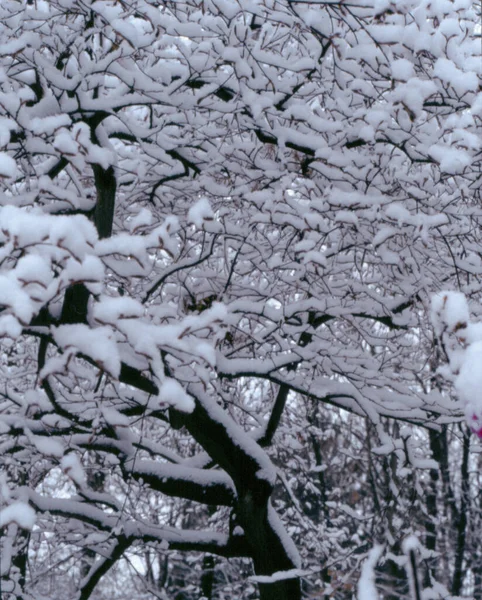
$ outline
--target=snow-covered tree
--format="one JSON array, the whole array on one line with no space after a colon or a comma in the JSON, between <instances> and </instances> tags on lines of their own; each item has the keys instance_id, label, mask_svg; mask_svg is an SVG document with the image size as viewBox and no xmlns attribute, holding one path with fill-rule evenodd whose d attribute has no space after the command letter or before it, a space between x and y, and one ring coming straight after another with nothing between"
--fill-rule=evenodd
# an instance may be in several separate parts
<instances>
[{"instance_id":1,"label":"snow-covered tree","mask_svg":"<svg viewBox=\"0 0 482 600\"><path fill-rule=\"evenodd\" d=\"M458 532L457 547L447 554L446 584L459 596L467 559L470 436L453 437L464 410L436 370L444 360L441 334L429 319L431 296L439 290L458 289L476 302L480 297L482 97L481 89L480 8L470 0L339 1L251 0L4 0L0 7L0 211L1 461L2 593L7 598L100 598L102 585L111 585L110 597L168 598L180 587L184 598L234 597L293 600L318 592L341 598L354 593L352 573L376 542L399 549L404 534L419 533L427 549L425 585L436 592L434 554L443 544L435 524L445 509ZM401 560L386 562L381 575L395 595ZM449 472L450 447L462 455L462 476ZM184 571L180 552L192 553L189 575Z\"/></svg>"}]
</instances>

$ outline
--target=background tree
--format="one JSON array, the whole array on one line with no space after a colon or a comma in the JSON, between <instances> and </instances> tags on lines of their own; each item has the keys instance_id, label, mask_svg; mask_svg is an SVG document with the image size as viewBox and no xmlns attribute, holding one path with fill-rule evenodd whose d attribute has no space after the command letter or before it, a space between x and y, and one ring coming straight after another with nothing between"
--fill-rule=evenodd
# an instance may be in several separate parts
<instances>
[{"instance_id":1,"label":"background tree","mask_svg":"<svg viewBox=\"0 0 482 600\"><path fill-rule=\"evenodd\" d=\"M2 593L8 598L100 598L107 588L111 597L250 598L352 597L360 564L375 543L386 544L379 571L380 588L388 599L407 592L402 539L415 532L421 539L425 586L435 598L476 592L480 553L470 531L480 519L478 476L460 405L438 373L448 351L427 317L433 292L456 287L476 303L480 290L480 169L481 165L480 8L470 2L338 3L214 1L72 0L21 2L5 0L0 8L0 176L0 279L2 495Z\"/></svg>"}]
</instances>

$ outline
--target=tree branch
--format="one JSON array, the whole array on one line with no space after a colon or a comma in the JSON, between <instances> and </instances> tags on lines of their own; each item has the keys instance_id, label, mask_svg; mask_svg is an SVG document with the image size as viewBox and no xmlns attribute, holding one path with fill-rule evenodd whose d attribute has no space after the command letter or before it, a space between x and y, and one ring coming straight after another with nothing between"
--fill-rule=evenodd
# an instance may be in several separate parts
<instances>
[{"instance_id":1,"label":"tree branch","mask_svg":"<svg viewBox=\"0 0 482 600\"><path fill-rule=\"evenodd\" d=\"M134 465L127 461L123 467L125 474L131 476L138 481L141 480L153 489L167 495L182 498L209 505L218 505L233 506L236 499L236 494L233 483L225 473L218 471L199 469L147 460L135 460Z\"/></svg>"},{"instance_id":2,"label":"tree branch","mask_svg":"<svg viewBox=\"0 0 482 600\"><path fill-rule=\"evenodd\" d=\"M99 560L93 565L85 579L81 583L80 594L78 600L88 600L95 589L100 580L121 557L131 544L133 540L123 535L119 535L112 546L109 554L110 555Z\"/></svg>"}]
</instances>

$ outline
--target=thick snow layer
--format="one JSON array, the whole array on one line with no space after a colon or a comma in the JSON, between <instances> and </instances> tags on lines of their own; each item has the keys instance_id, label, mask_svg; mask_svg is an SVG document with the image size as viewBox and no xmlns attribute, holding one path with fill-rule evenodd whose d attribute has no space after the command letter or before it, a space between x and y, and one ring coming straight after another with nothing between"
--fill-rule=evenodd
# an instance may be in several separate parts
<instances>
[{"instance_id":1,"label":"thick snow layer","mask_svg":"<svg viewBox=\"0 0 482 600\"><path fill-rule=\"evenodd\" d=\"M8 155L4 153L0 153L0 177L14 177L17 169L16 165L15 160Z\"/></svg>"},{"instance_id":2,"label":"thick snow layer","mask_svg":"<svg viewBox=\"0 0 482 600\"><path fill-rule=\"evenodd\" d=\"M14 339L18 338L22 332L22 327L18 320L12 315L7 315L0 316L0 337L8 337Z\"/></svg>"},{"instance_id":3,"label":"thick snow layer","mask_svg":"<svg viewBox=\"0 0 482 600\"><path fill-rule=\"evenodd\" d=\"M72 137L71 133L65 128L61 128L57 133L55 139L53 143L54 148L63 154L75 156L78 151L78 145Z\"/></svg>"},{"instance_id":4,"label":"thick snow layer","mask_svg":"<svg viewBox=\"0 0 482 600\"><path fill-rule=\"evenodd\" d=\"M379 596L375 584L375 574L374 570L383 551L383 547L377 544L370 552L367 559L363 564L360 578L357 587L357 600L379 600Z\"/></svg>"},{"instance_id":5,"label":"thick snow layer","mask_svg":"<svg viewBox=\"0 0 482 600\"><path fill-rule=\"evenodd\" d=\"M43 117L44 118L35 117L30 121L29 126L32 132L38 135L48 133L46 134L51 134L58 129L64 126L68 126L72 123L69 115L65 114L58 114L58 115Z\"/></svg>"},{"instance_id":6,"label":"thick snow layer","mask_svg":"<svg viewBox=\"0 0 482 600\"><path fill-rule=\"evenodd\" d=\"M52 408L50 403L44 391L38 388L32 389L26 391L24 395L24 403L26 407L39 406L43 411L48 411Z\"/></svg>"},{"instance_id":7,"label":"thick snow layer","mask_svg":"<svg viewBox=\"0 0 482 600\"><path fill-rule=\"evenodd\" d=\"M482 438L482 343L482 322L470 322L469 306L464 294L452 291L444 291L432 296L431 311L430 316L436 335L442 338L449 361L449 365L445 365L439 368L439 373L449 380L454 381L454 386L458 396L464 406L467 422L471 430L477 435Z\"/></svg>"},{"instance_id":8,"label":"thick snow layer","mask_svg":"<svg viewBox=\"0 0 482 600\"><path fill-rule=\"evenodd\" d=\"M407 81L414 76L415 73L413 64L409 60L403 59L397 59L392 62L391 65L392 74L393 78L402 81Z\"/></svg>"},{"instance_id":9,"label":"thick snow layer","mask_svg":"<svg viewBox=\"0 0 482 600\"><path fill-rule=\"evenodd\" d=\"M118 319L125 319L141 317L144 313L144 308L139 301L128 297L117 297L101 296L98 302L96 302L93 309L93 313L95 320L103 324L112 323L112 324L116 323Z\"/></svg>"},{"instance_id":10,"label":"thick snow layer","mask_svg":"<svg viewBox=\"0 0 482 600\"><path fill-rule=\"evenodd\" d=\"M16 523L20 528L31 530L35 523L36 515L34 509L27 504L22 502L17 502L5 508L0 511L0 529L11 523Z\"/></svg>"},{"instance_id":11,"label":"thick snow layer","mask_svg":"<svg viewBox=\"0 0 482 600\"><path fill-rule=\"evenodd\" d=\"M468 304L464 294L459 292L451 291L443 291L432 296L431 311L430 316L436 334L440 335L443 331L454 332L460 329L467 327L470 317Z\"/></svg>"},{"instance_id":12,"label":"thick snow layer","mask_svg":"<svg viewBox=\"0 0 482 600\"><path fill-rule=\"evenodd\" d=\"M64 452L64 448L62 443L57 440L53 438L41 436L32 436L32 441L39 452L44 455L59 458L63 456Z\"/></svg>"},{"instance_id":13,"label":"thick snow layer","mask_svg":"<svg viewBox=\"0 0 482 600\"><path fill-rule=\"evenodd\" d=\"M159 391L158 400L162 403L166 403L183 412L190 413L194 410L195 407L194 400L175 379L167 378L162 383Z\"/></svg>"},{"instance_id":14,"label":"thick snow layer","mask_svg":"<svg viewBox=\"0 0 482 600\"><path fill-rule=\"evenodd\" d=\"M439 163L441 171L450 174L458 174L463 172L471 163L473 159L470 154L466 150L446 145L438 144L430 146L429 151L430 155Z\"/></svg>"},{"instance_id":15,"label":"thick snow layer","mask_svg":"<svg viewBox=\"0 0 482 600\"><path fill-rule=\"evenodd\" d=\"M404 539L404 540L402 544L402 548L405 554L407 554L407 555L412 551L420 549L420 542L418 538L414 535L411 535Z\"/></svg>"},{"instance_id":16,"label":"thick snow layer","mask_svg":"<svg viewBox=\"0 0 482 600\"><path fill-rule=\"evenodd\" d=\"M8 205L0 208L0 242L13 241L15 247L30 247L36 244L43 245L50 244L67 253L71 254L79 260L83 259L86 254L92 254L92 249L98 238L97 231L93 223L83 215L63 216L55 216L44 214L37 210L29 212L14 206Z\"/></svg>"},{"instance_id":17,"label":"thick snow layer","mask_svg":"<svg viewBox=\"0 0 482 600\"><path fill-rule=\"evenodd\" d=\"M234 484L230 477L223 471L209 469L195 468L182 465L144 459L140 461L136 455L131 465L127 461L126 466L132 469L133 473L144 475L152 475L160 478L173 479L181 481L190 481L206 487L221 485L232 491L234 497L235 491Z\"/></svg>"},{"instance_id":18,"label":"thick snow layer","mask_svg":"<svg viewBox=\"0 0 482 600\"><path fill-rule=\"evenodd\" d=\"M205 198L201 198L189 209L188 214L188 222L194 224L197 228L201 229L205 220L213 220L214 214L212 210L208 200Z\"/></svg>"},{"instance_id":19,"label":"thick snow layer","mask_svg":"<svg viewBox=\"0 0 482 600\"><path fill-rule=\"evenodd\" d=\"M79 487L83 487L86 480L86 476L80 460L77 455L73 453L68 454L63 456L61 463L61 467L64 473L74 481Z\"/></svg>"},{"instance_id":20,"label":"thick snow layer","mask_svg":"<svg viewBox=\"0 0 482 600\"><path fill-rule=\"evenodd\" d=\"M105 407L104 405L101 409L102 414L106 422L110 425L114 427L130 427L130 419L112 407Z\"/></svg>"},{"instance_id":21,"label":"thick snow layer","mask_svg":"<svg viewBox=\"0 0 482 600\"><path fill-rule=\"evenodd\" d=\"M66 283L85 282L86 286L90 288L94 286L93 292L96 293L95 286L101 286L101 283L104 277L104 266L102 262L98 257L91 255L86 255L82 261L77 260L72 258L67 260L61 275L62 281Z\"/></svg>"},{"instance_id":22,"label":"thick snow layer","mask_svg":"<svg viewBox=\"0 0 482 600\"><path fill-rule=\"evenodd\" d=\"M414 556L414 553L421 548L420 543L418 539L415 535L409 535L404 541L402 545L402 549L407 556L409 560L409 565L407 569L406 568L413 596L414 597L418 597L418 595L415 591L419 589L419 583L417 580L417 570L415 565L413 565L412 560L416 560Z\"/></svg>"},{"instance_id":23,"label":"thick snow layer","mask_svg":"<svg viewBox=\"0 0 482 600\"><path fill-rule=\"evenodd\" d=\"M19 259L14 270L15 277L24 284L31 283L35 283L45 288L49 285L52 279L52 273L48 263L44 258L38 255L29 254Z\"/></svg>"},{"instance_id":24,"label":"thick snow layer","mask_svg":"<svg viewBox=\"0 0 482 600\"><path fill-rule=\"evenodd\" d=\"M438 89L434 82L413 77L404 83L400 83L389 96L392 101L410 109L416 116L420 115L422 111L424 101L433 95L437 93Z\"/></svg>"},{"instance_id":25,"label":"thick snow layer","mask_svg":"<svg viewBox=\"0 0 482 600\"><path fill-rule=\"evenodd\" d=\"M464 332L464 336L467 343L471 344L475 342L482 341L482 322L476 323L469 323L466 330Z\"/></svg>"},{"instance_id":26,"label":"thick snow layer","mask_svg":"<svg viewBox=\"0 0 482 600\"><path fill-rule=\"evenodd\" d=\"M112 330L107 327L101 327L93 329L83 324L74 324L72 325L63 325L53 329L53 336L57 344L64 349L74 348L79 352L91 358L103 369L115 378L119 376L121 363L119 354Z\"/></svg>"},{"instance_id":27,"label":"thick snow layer","mask_svg":"<svg viewBox=\"0 0 482 600\"><path fill-rule=\"evenodd\" d=\"M0 304L9 307L9 311L12 311L15 317L21 322L27 324L31 319L34 312L34 308L30 297L26 291L22 288L20 283L19 283L10 272L9 276L0 275Z\"/></svg>"},{"instance_id":28,"label":"thick snow layer","mask_svg":"<svg viewBox=\"0 0 482 600\"><path fill-rule=\"evenodd\" d=\"M464 356L458 377L455 382L455 388L460 399L464 402L467 421L472 431L482 438L482 341L478 341L470 345L467 349Z\"/></svg>"},{"instance_id":29,"label":"thick snow layer","mask_svg":"<svg viewBox=\"0 0 482 600\"><path fill-rule=\"evenodd\" d=\"M478 79L475 72L465 72L460 69L449 59L441 57L437 61L434 66L433 72L435 76L445 83L452 86L456 91L461 96L470 91L476 91L479 85Z\"/></svg>"},{"instance_id":30,"label":"thick snow layer","mask_svg":"<svg viewBox=\"0 0 482 600\"><path fill-rule=\"evenodd\" d=\"M138 229L144 226L147 226L151 224L153 219L152 214L147 208L143 207L133 218L129 220L128 224L130 232L134 232Z\"/></svg>"},{"instance_id":31,"label":"thick snow layer","mask_svg":"<svg viewBox=\"0 0 482 600\"><path fill-rule=\"evenodd\" d=\"M192 385L193 393L213 421L219 423L223 428L230 439L254 464L253 466L256 470L256 476L259 480L263 480L274 486L277 476L276 470L269 457L259 445L211 398L206 394L201 385Z\"/></svg>"}]
</instances>

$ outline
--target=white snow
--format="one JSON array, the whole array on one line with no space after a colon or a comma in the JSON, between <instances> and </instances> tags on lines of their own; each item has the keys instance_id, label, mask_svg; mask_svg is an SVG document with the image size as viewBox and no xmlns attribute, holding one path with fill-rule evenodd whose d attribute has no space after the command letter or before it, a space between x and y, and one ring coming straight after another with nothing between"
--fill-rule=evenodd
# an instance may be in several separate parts
<instances>
[{"instance_id":1,"label":"white snow","mask_svg":"<svg viewBox=\"0 0 482 600\"><path fill-rule=\"evenodd\" d=\"M59 458L63 456L64 452L64 447L62 443L54 438L41 436L31 436L31 440L39 452L44 455Z\"/></svg>"},{"instance_id":2,"label":"white snow","mask_svg":"<svg viewBox=\"0 0 482 600\"><path fill-rule=\"evenodd\" d=\"M389 239L396 235L398 232L396 228L390 227L383 227L378 230L372 241L373 246L375 247L379 246L384 243Z\"/></svg>"},{"instance_id":3,"label":"white snow","mask_svg":"<svg viewBox=\"0 0 482 600\"><path fill-rule=\"evenodd\" d=\"M38 255L29 254L19 259L14 270L15 277L21 282L25 284L30 283L35 283L45 288L51 283L53 275L48 263L44 258Z\"/></svg>"},{"instance_id":4,"label":"white snow","mask_svg":"<svg viewBox=\"0 0 482 600\"><path fill-rule=\"evenodd\" d=\"M63 154L70 155L74 156L78 151L78 145L74 139L73 140L72 135L66 128L61 128L56 134L55 139L53 143L53 147Z\"/></svg>"},{"instance_id":5,"label":"white snow","mask_svg":"<svg viewBox=\"0 0 482 600\"><path fill-rule=\"evenodd\" d=\"M453 61L443 57L441 57L435 63L433 71L434 76L439 78L443 82L453 87L459 95L462 95L468 91L477 91L479 84L477 76L475 72L464 72L455 65Z\"/></svg>"},{"instance_id":6,"label":"white snow","mask_svg":"<svg viewBox=\"0 0 482 600\"><path fill-rule=\"evenodd\" d=\"M205 221L214 219L214 214L207 198L203 197L196 202L188 211L188 223L194 224L197 228L201 229Z\"/></svg>"},{"instance_id":7,"label":"white snow","mask_svg":"<svg viewBox=\"0 0 482 600\"><path fill-rule=\"evenodd\" d=\"M101 240L96 244L96 253L100 256L118 255L124 257L134 257L140 266L147 262L147 254L148 238L140 235L132 235L125 233L121 233Z\"/></svg>"},{"instance_id":8,"label":"white snow","mask_svg":"<svg viewBox=\"0 0 482 600\"><path fill-rule=\"evenodd\" d=\"M130 423L129 418L118 411L115 408L111 407L102 406L101 411L106 423L114 427L129 427Z\"/></svg>"},{"instance_id":9,"label":"white snow","mask_svg":"<svg viewBox=\"0 0 482 600\"><path fill-rule=\"evenodd\" d=\"M43 410L48 411L51 407L50 403L44 391L38 388L27 390L24 395L24 403L26 407L37 406Z\"/></svg>"},{"instance_id":10,"label":"white snow","mask_svg":"<svg viewBox=\"0 0 482 600\"><path fill-rule=\"evenodd\" d=\"M162 403L166 403L183 412L190 413L194 410L195 407L194 400L184 389L179 382L171 378L166 378L162 383L159 390L158 400Z\"/></svg>"},{"instance_id":11,"label":"white snow","mask_svg":"<svg viewBox=\"0 0 482 600\"><path fill-rule=\"evenodd\" d=\"M424 101L434 94L438 91L437 87L433 81L425 80L414 77L411 77L408 81L399 83L390 95L390 99L394 102L399 103L411 110L416 116L420 115L422 111Z\"/></svg>"},{"instance_id":12,"label":"white snow","mask_svg":"<svg viewBox=\"0 0 482 600\"><path fill-rule=\"evenodd\" d=\"M36 516L34 509L24 502L17 502L10 505L0 511L0 529L11 523L15 523L20 527L24 529L31 530L35 524Z\"/></svg>"},{"instance_id":13,"label":"white snow","mask_svg":"<svg viewBox=\"0 0 482 600\"><path fill-rule=\"evenodd\" d=\"M324 268L327 266L327 260L326 255L322 252L313 250L305 253L303 260L303 264L313 263L318 265Z\"/></svg>"},{"instance_id":14,"label":"white snow","mask_svg":"<svg viewBox=\"0 0 482 600\"><path fill-rule=\"evenodd\" d=\"M465 405L465 412L468 423L473 432L482 438L482 341L477 341L469 346L465 352L459 374L455 381L455 388L459 397Z\"/></svg>"},{"instance_id":15,"label":"white snow","mask_svg":"<svg viewBox=\"0 0 482 600\"><path fill-rule=\"evenodd\" d=\"M378 600L379 596L375 584L375 572L374 570L383 551L383 546L379 545L375 545L372 549L362 567L361 574L357 587L357 600Z\"/></svg>"},{"instance_id":16,"label":"white snow","mask_svg":"<svg viewBox=\"0 0 482 600\"><path fill-rule=\"evenodd\" d=\"M400 203L391 203L385 210L386 216L397 221L400 228L404 224L410 222L412 217L410 212Z\"/></svg>"},{"instance_id":17,"label":"white snow","mask_svg":"<svg viewBox=\"0 0 482 600\"><path fill-rule=\"evenodd\" d=\"M85 472L79 458L76 454L71 452L63 456L61 460L61 467L64 473L73 480L75 484L82 488L85 484L86 480Z\"/></svg>"},{"instance_id":18,"label":"white snow","mask_svg":"<svg viewBox=\"0 0 482 600\"><path fill-rule=\"evenodd\" d=\"M93 315L96 321L103 324L110 323L114 324L120 319L129 319L142 317L144 313L144 307L138 300L128 297L117 297L101 296L98 303L97 301L93 308Z\"/></svg>"},{"instance_id":19,"label":"white snow","mask_svg":"<svg viewBox=\"0 0 482 600\"><path fill-rule=\"evenodd\" d=\"M104 264L98 257L91 255L86 255L81 261L71 258L67 260L61 275L62 282L68 284L79 282L85 283L86 287L95 294L100 293L103 287L103 282L105 270Z\"/></svg>"},{"instance_id":20,"label":"white snow","mask_svg":"<svg viewBox=\"0 0 482 600\"><path fill-rule=\"evenodd\" d=\"M351 224L357 226L359 221L355 211L338 210L335 216L335 222Z\"/></svg>"},{"instance_id":21,"label":"white snow","mask_svg":"<svg viewBox=\"0 0 482 600\"><path fill-rule=\"evenodd\" d=\"M21 323L27 324L31 319L35 310L33 303L28 293L20 287L19 282L16 281L13 273L9 273L8 276L0 275L0 305L6 306Z\"/></svg>"},{"instance_id":22,"label":"white snow","mask_svg":"<svg viewBox=\"0 0 482 600\"><path fill-rule=\"evenodd\" d=\"M134 232L138 229L142 227L147 226L151 224L153 219L151 211L144 207L133 217L133 218L129 220L128 224L130 232Z\"/></svg>"},{"instance_id":23,"label":"white snow","mask_svg":"<svg viewBox=\"0 0 482 600\"><path fill-rule=\"evenodd\" d=\"M420 542L418 538L414 535L408 535L404 540L402 544L402 548L404 553L408 555L411 551L417 550L420 549Z\"/></svg>"},{"instance_id":24,"label":"white snow","mask_svg":"<svg viewBox=\"0 0 482 600\"><path fill-rule=\"evenodd\" d=\"M294 542L287 532L280 518L275 510L269 501L268 506L268 520L270 525L280 540L287 555L298 570L302 566L301 557L297 548ZM269 473L267 479L269 481Z\"/></svg>"},{"instance_id":25,"label":"white snow","mask_svg":"<svg viewBox=\"0 0 482 600\"><path fill-rule=\"evenodd\" d=\"M14 177L17 169L15 160L5 153L1 152L0 155L0 177Z\"/></svg>"},{"instance_id":26,"label":"white snow","mask_svg":"<svg viewBox=\"0 0 482 600\"><path fill-rule=\"evenodd\" d=\"M402 546L403 551L407 555L408 559L408 565L406 569L410 583L411 590L414 597L416 596L416 590L419 589L419 582L417 581L418 575L416 566L413 565L411 559L416 551L421 549L420 543L418 539L415 535L410 535L403 541Z\"/></svg>"},{"instance_id":27,"label":"white snow","mask_svg":"<svg viewBox=\"0 0 482 600\"><path fill-rule=\"evenodd\" d=\"M92 329L86 325L82 324L73 324L71 325L63 325L53 328L53 336L57 344L64 349L73 349L91 358L104 370L117 379L120 372L120 357L113 331L107 326Z\"/></svg>"},{"instance_id":28,"label":"white snow","mask_svg":"<svg viewBox=\"0 0 482 600\"><path fill-rule=\"evenodd\" d=\"M0 337L8 337L12 339L17 339L21 335L22 331L22 327L18 320L12 315L9 314L5 315L0 315Z\"/></svg>"},{"instance_id":29,"label":"white snow","mask_svg":"<svg viewBox=\"0 0 482 600\"><path fill-rule=\"evenodd\" d=\"M392 62L391 65L392 74L393 78L402 81L407 81L414 76L415 73L413 64L409 61L405 59L397 59Z\"/></svg>"},{"instance_id":30,"label":"white snow","mask_svg":"<svg viewBox=\"0 0 482 600\"><path fill-rule=\"evenodd\" d=\"M439 164L441 171L446 173L453 174L463 173L463 172L471 163L473 159L467 151L463 149L441 144L434 144L429 149L429 153Z\"/></svg>"},{"instance_id":31,"label":"white snow","mask_svg":"<svg viewBox=\"0 0 482 600\"><path fill-rule=\"evenodd\" d=\"M92 222L82 215L52 217L51 216L45 217L50 227L50 239L51 243L67 250L71 252L73 256L79 260L82 260L86 254L92 253L92 246L97 240L97 231Z\"/></svg>"},{"instance_id":32,"label":"white snow","mask_svg":"<svg viewBox=\"0 0 482 600\"><path fill-rule=\"evenodd\" d=\"M44 117L42 118L36 117L30 120L29 127L31 131L38 135L48 133L46 134L50 134L64 126L67 126L71 124L71 120L68 114L59 114L57 115Z\"/></svg>"},{"instance_id":33,"label":"white snow","mask_svg":"<svg viewBox=\"0 0 482 600\"><path fill-rule=\"evenodd\" d=\"M475 342L482 341L482 321L477 323L469 323L467 327L466 331L464 331L464 336L465 340L469 345Z\"/></svg>"},{"instance_id":34,"label":"white snow","mask_svg":"<svg viewBox=\"0 0 482 600\"><path fill-rule=\"evenodd\" d=\"M464 405L466 420L471 430L477 435L482 438L482 369L482 322L471 323L468 304L464 294L452 291L445 291L434 295L432 299L430 316L436 335L442 336L449 361L449 365L442 365L437 371L449 381L454 381L454 386L458 396Z\"/></svg>"},{"instance_id":35,"label":"white snow","mask_svg":"<svg viewBox=\"0 0 482 600\"><path fill-rule=\"evenodd\" d=\"M268 584L295 578L308 576L309 575L313 575L317 571L305 570L297 568L283 571L276 572L271 575L254 575L249 577L248 580L254 582L259 583L263 583Z\"/></svg>"},{"instance_id":36,"label":"white snow","mask_svg":"<svg viewBox=\"0 0 482 600\"><path fill-rule=\"evenodd\" d=\"M36 243L38 252L43 249L51 255L56 251L58 256L64 256L69 253L79 260L83 259L86 254L92 254L93 247L98 238L97 231L93 223L83 215L61 216L54 216L42 213L38 208L29 211L10 205L0 207L0 240L12 242L15 247L27 247L32 248Z\"/></svg>"},{"instance_id":37,"label":"white snow","mask_svg":"<svg viewBox=\"0 0 482 600\"><path fill-rule=\"evenodd\" d=\"M452 333L458 330L466 328L469 322L470 318L468 303L463 293L454 291L442 291L432 296L430 317L432 324L437 335L440 335L445 329Z\"/></svg>"},{"instance_id":38,"label":"white snow","mask_svg":"<svg viewBox=\"0 0 482 600\"><path fill-rule=\"evenodd\" d=\"M234 483L225 471L209 469L195 468L182 465L145 459L139 460L138 456L133 456L132 465L129 461L125 464L134 473L142 475L154 475L160 479L164 478L168 479L172 478L176 480L194 482L204 487L217 486L221 485L230 490L234 497L235 493Z\"/></svg>"}]
</instances>

